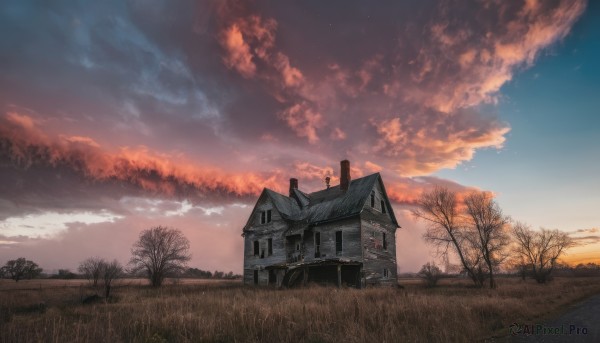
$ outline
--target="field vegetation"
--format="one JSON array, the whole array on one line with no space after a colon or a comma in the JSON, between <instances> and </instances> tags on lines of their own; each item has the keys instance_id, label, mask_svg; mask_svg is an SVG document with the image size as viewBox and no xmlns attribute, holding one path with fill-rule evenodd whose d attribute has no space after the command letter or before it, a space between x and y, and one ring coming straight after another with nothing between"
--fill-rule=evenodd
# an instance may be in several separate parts
<instances>
[{"instance_id":1,"label":"field vegetation","mask_svg":"<svg viewBox=\"0 0 600 343\"><path fill-rule=\"evenodd\" d=\"M316 286L284 290L245 287L238 281L187 280L180 282L167 280L162 288L152 288L143 280L116 280L110 298L85 303L86 296L92 291L83 280L24 280L18 283L0 279L0 342L7 342L233 342L386 342L409 341L438 342L479 341L508 335L508 326L514 322L536 322L555 315L568 305L600 292L600 278L558 278L547 284L513 278L498 278L498 289L476 288L466 279L442 279L435 288L425 287L420 279L399 281L405 288L371 288L363 290Z\"/></svg>"}]
</instances>

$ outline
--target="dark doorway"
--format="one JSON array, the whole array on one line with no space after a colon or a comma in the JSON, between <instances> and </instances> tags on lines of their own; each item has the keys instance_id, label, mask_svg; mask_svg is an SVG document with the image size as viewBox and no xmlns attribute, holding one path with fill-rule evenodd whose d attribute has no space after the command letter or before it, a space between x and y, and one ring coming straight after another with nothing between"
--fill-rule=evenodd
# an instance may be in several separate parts
<instances>
[{"instance_id":1,"label":"dark doorway","mask_svg":"<svg viewBox=\"0 0 600 343\"><path fill-rule=\"evenodd\" d=\"M333 285L337 284L337 265L327 265L325 266L318 266L310 267L309 272L309 282L314 282L320 284L329 284Z\"/></svg>"},{"instance_id":2,"label":"dark doorway","mask_svg":"<svg viewBox=\"0 0 600 343\"><path fill-rule=\"evenodd\" d=\"M258 270L254 270L254 285L258 285Z\"/></svg>"},{"instance_id":3,"label":"dark doorway","mask_svg":"<svg viewBox=\"0 0 600 343\"><path fill-rule=\"evenodd\" d=\"M359 288L360 286L360 266L350 265L342 265L341 268L341 278L342 284L350 287L354 287Z\"/></svg>"},{"instance_id":4,"label":"dark doorway","mask_svg":"<svg viewBox=\"0 0 600 343\"><path fill-rule=\"evenodd\" d=\"M276 271L274 270L269 270L269 285L276 285L277 281Z\"/></svg>"}]
</instances>

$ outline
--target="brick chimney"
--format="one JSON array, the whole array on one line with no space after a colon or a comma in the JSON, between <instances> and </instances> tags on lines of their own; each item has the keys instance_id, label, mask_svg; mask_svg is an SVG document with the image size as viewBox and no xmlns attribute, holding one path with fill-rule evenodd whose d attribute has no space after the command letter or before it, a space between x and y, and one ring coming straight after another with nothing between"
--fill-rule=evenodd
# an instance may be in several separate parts
<instances>
[{"instance_id":1,"label":"brick chimney","mask_svg":"<svg viewBox=\"0 0 600 343\"><path fill-rule=\"evenodd\" d=\"M350 163L348 160L344 160L340 162L341 169L340 170L340 189L343 191L347 191L351 180L350 171Z\"/></svg>"},{"instance_id":2,"label":"brick chimney","mask_svg":"<svg viewBox=\"0 0 600 343\"><path fill-rule=\"evenodd\" d=\"M298 189L298 179L294 178L290 178L289 192L289 196L292 197L294 193L293 191L294 189Z\"/></svg>"}]
</instances>

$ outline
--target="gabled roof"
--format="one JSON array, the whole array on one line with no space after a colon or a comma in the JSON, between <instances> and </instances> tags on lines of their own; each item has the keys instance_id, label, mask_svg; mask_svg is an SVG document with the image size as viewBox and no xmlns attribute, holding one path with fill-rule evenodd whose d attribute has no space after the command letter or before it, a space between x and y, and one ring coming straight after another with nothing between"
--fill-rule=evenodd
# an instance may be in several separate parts
<instances>
[{"instance_id":1,"label":"gabled roof","mask_svg":"<svg viewBox=\"0 0 600 343\"><path fill-rule=\"evenodd\" d=\"M271 201L274 206L284 219L289 220L297 220L301 214L301 208L299 207L297 202L294 198L288 197L274 191L265 188L264 192L270 197Z\"/></svg>"},{"instance_id":2,"label":"gabled roof","mask_svg":"<svg viewBox=\"0 0 600 343\"><path fill-rule=\"evenodd\" d=\"M273 205L285 220L296 222L303 222L309 225L318 225L324 223L351 217L356 216L360 214L376 182L379 182L382 190L385 196L386 205L389 210L389 214L393 223L399 227L379 173L375 173L355 180L351 180L348 190L344 191L340 189L339 185L308 194L294 189L292 197L289 197L265 188L259 199L265 196L269 197ZM250 219L246 226L248 227Z\"/></svg>"}]
</instances>

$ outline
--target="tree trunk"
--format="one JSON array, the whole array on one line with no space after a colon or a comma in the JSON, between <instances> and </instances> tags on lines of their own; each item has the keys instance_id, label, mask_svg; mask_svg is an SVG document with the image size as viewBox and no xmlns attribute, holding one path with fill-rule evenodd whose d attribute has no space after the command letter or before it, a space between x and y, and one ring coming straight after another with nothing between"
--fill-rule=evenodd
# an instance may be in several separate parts
<instances>
[{"instance_id":1,"label":"tree trunk","mask_svg":"<svg viewBox=\"0 0 600 343\"><path fill-rule=\"evenodd\" d=\"M491 289L495 289L496 288L496 284L493 276L493 272L491 268L490 269L489 273L490 281L490 287Z\"/></svg>"}]
</instances>

